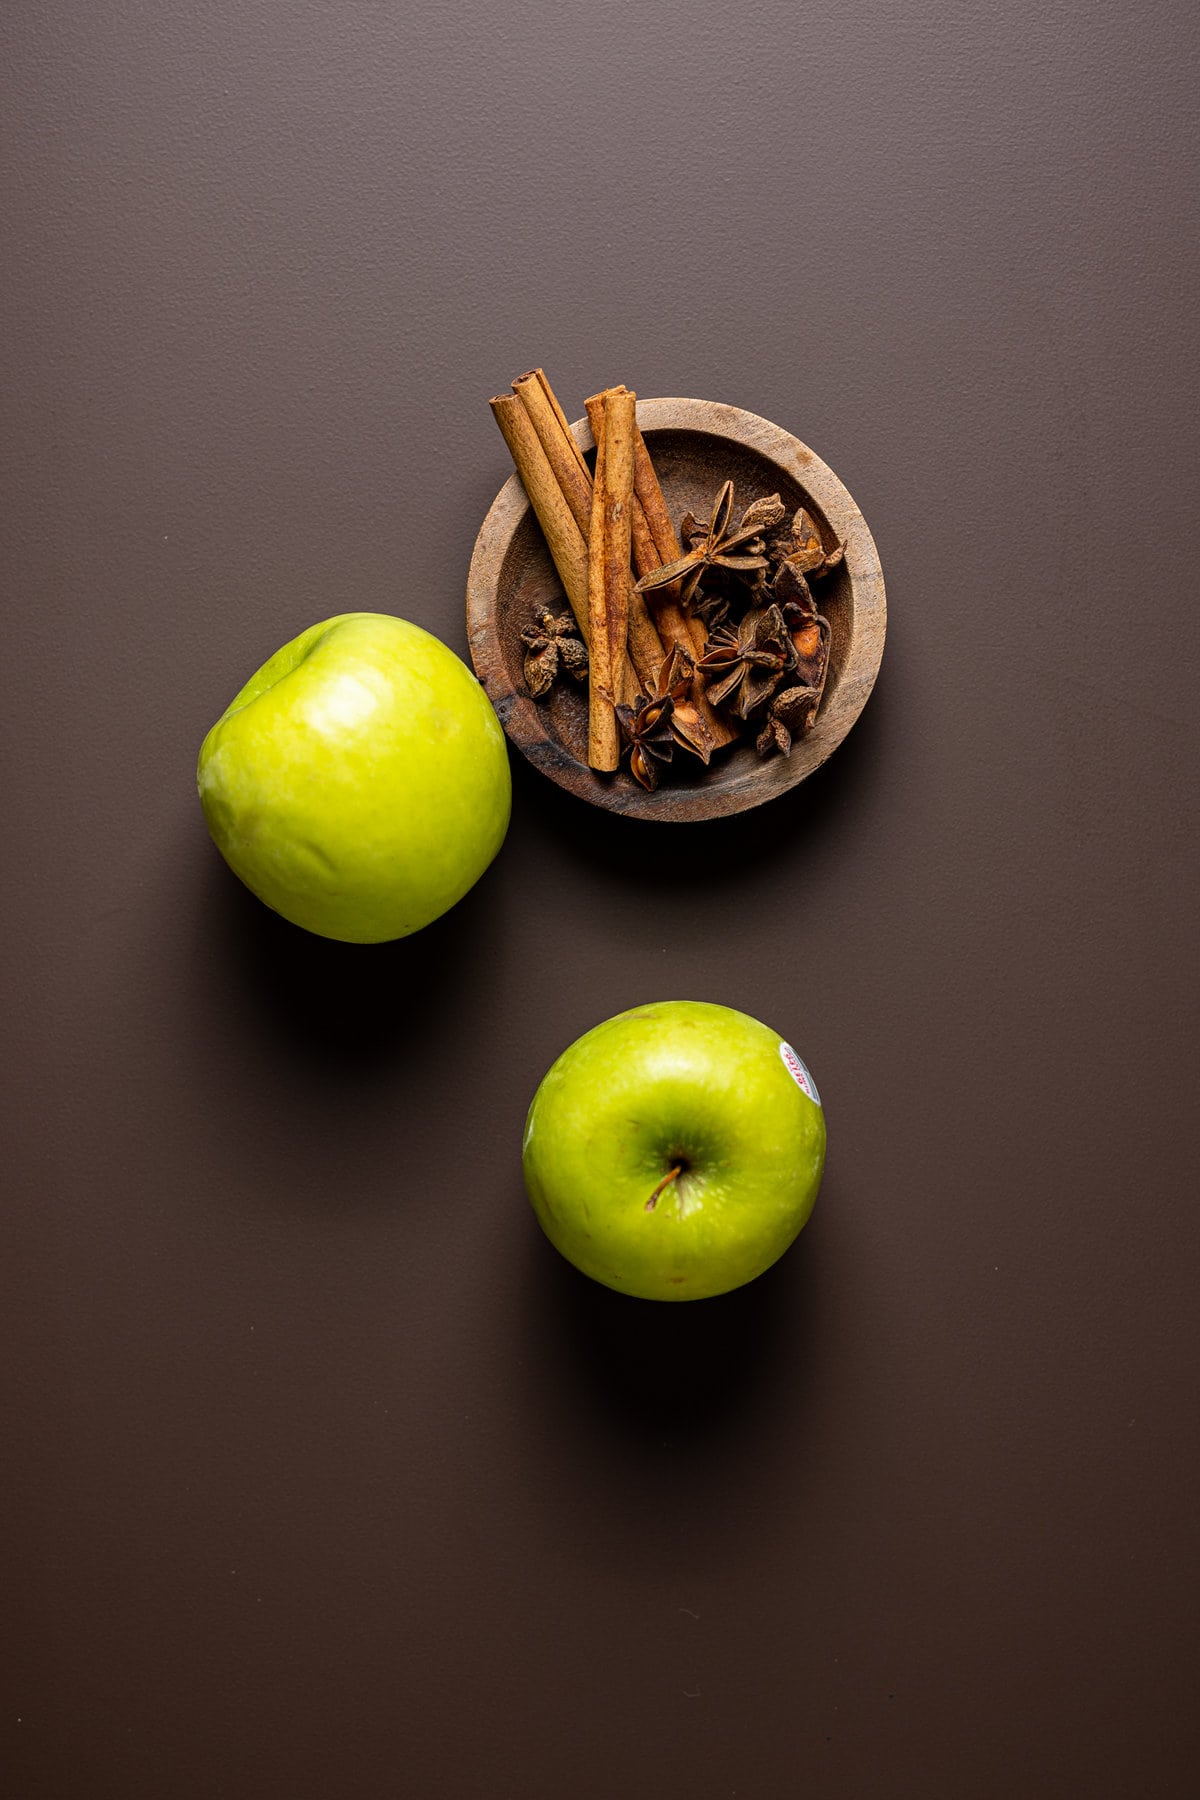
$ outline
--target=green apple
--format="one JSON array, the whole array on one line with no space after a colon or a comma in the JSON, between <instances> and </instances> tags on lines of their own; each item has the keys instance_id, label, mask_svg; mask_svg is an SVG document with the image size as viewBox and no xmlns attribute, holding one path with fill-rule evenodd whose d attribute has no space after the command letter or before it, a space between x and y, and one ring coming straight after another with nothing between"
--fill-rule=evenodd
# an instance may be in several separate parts
<instances>
[{"instance_id":1,"label":"green apple","mask_svg":"<svg viewBox=\"0 0 1200 1800\"><path fill-rule=\"evenodd\" d=\"M524 1128L523 1163L527 1192L546 1235L560 1252L587 1275L624 1293L650 1299L686 1300L724 1293L760 1275L787 1249L810 1216L821 1178L826 1140L824 1116L813 1079L793 1050L769 1027L738 1011L705 1002L674 1001L640 1006L596 1026L563 1052L537 1088Z\"/></svg>"},{"instance_id":2,"label":"green apple","mask_svg":"<svg viewBox=\"0 0 1200 1800\"><path fill-rule=\"evenodd\" d=\"M199 755L198 788L211 835L231 868L260 899L287 919L319 935L362 944L403 937L429 924L459 900L489 865L504 839L510 815L511 785L505 741L498 719L474 676L449 648L426 631L397 617L359 611L320 621L279 650L247 683L206 736Z\"/></svg>"}]
</instances>

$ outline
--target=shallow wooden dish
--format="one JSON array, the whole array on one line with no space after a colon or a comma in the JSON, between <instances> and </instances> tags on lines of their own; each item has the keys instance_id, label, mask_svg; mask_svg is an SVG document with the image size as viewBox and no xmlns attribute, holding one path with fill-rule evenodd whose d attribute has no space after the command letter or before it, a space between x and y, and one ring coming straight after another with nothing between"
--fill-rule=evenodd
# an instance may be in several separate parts
<instances>
[{"instance_id":1,"label":"shallow wooden dish","mask_svg":"<svg viewBox=\"0 0 1200 1800\"><path fill-rule=\"evenodd\" d=\"M816 725L789 755L759 759L752 740L716 753L708 769L690 757L681 776L680 752L657 791L647 794L623 768L615 775L598 775L586 765L587 711L585 690L560 679L546 699L536 703L525 691L520 633L543 604L568 611L565 596L518 475L510 477L488 512L475 543L467 585L467 623L473 664L511 742L543 773L584 800L616 812L660 821L693 821L746 811L795 786L824 762L850 731L870 695L881 662L886 624L885 590L877 552L862 514L837 476L804 444L777 425L742 409L703 400L669 398L638 401L637 413L674 522L689 508L706 518L722 480L733 478L737 509L776 491L791 510L803 504L815 515L827 542L840 538L847 545L843 564L814 586L817 602L831 625L830 670ZM571 426L581 447L594 448L585 419Z\"/></svg>"}]
</instances>

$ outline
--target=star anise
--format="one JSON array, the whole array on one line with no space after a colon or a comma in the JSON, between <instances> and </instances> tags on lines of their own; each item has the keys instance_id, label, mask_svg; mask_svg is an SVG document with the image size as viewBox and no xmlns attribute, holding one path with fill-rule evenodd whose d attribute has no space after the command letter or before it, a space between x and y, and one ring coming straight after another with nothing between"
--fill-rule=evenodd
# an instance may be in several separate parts
<instances>
[{"instance_id":1,"label":"star anise","mask_svg":"<svg viewBox=\"0 0 1200 1800\"><path fill-rule=\"evenodd\" d=\"M705 680L708 700L715 706L731 700L738 716L745 720L771 697L783 676L796 667L796 654L780 608L774 604L748 612L736 629L723 626L711 635L697 670Z\"/></svg>"},{"instance_id":2,"label":"star anise","mask_svg":"<svg viewBox=\"0 0 1200 1800\"><path fill-rule=\"evenodd\" d=\"M729 597L725 594L697 589L688 610L692 615L702 621L710 635L727 620L730 610Z\"/></svg>"},{"instance_id":3,"label":"star anise","mask_svg":"<svg viewBox=\"0 0 1200 1800\"><path fill-rule=\"evenodd\" d=\"M781 610L795 654L797 679L813 689L820 700L827 676L831 631L828 621L813 606L810 599L808 606L786 601Z\"/></svg>"},{"instance_id":4,"label":"star anise","mask_svg":"<svg viewBox=\"0 0 1200 1800\"><path fill-rule=\"evenodd\" d=\"M687 608L705 574L715 570L727 572L760 585L769 567L763 533L783 516L784 508L777 495L753 503L745 511L735 529L732 525L734 487L732 481L726 481L717 495L707 527L701 527L691 514L684 515L681 530L690 547L681 558L645 576L637 584L638 591L647 592L679 581L680 604Z\"/></svg>"},{"instance_id":5,"label":"star anise","mask_svg":"<svg viewBox=\"0 0 1200 1800\"><path fill-rule=\"evenodd\" d=\"M819 530L812 516L801 506L787 524L772 531L768 541L768 554L772 560L791 567L801 576L809 575L818 578L828 573L843 560L845 544L835 540L833 548L826 550Z\"/></svg>"},{"instance_id":6,"label":"star anise","mask_svg":"<svg viewBox=\"0 0 1200 1800\"><path fill-rule=\"evenodd\" d=\"M671 763L675 740L671 726L674 703L670 692L663 695L641 696L634 707L619 704L616 709L617 719L628 749L631 773L636 781L648 791L654 791L658 784L661 765Z\"/></svg>"},{"instance_id":7,"label":"star anise","mask_svg":"<svg viewBox=\"0 0 1200 1800\"><path fill-rule=\"evenodd\" d=\"M618 722L629 749L631 774L649 792L657 786L660 772L658 765L671 762L676 745L700 758L707 765L713 748L711 730L692 697L697 666L686 650L676 643L661 663L653 693L638 700L634 709L620 704L616 709Z\"/></svg>"},{"instance_id":8,"label":"star anise","mask_svg":"<svg viewBox=\"0 0 1200 1800\"><path fill-rule=\"evenodd\" d=\"M815 691L819 703L827 673L831 634L828 622L818 611L806 578L790 560L781 565L773 584L772 591L779 606L795 652L797 680Z\"/></svg>"},{"instance_id":9,"label":"star anise","mask_svg":"<svg viewBox=\"0 0 1200 1800\"><path fill-rule=\"evenodd\" d=\"M588 668L587 650L579 637L577 623L569 614L557 615L544 606L537 611L535 624L524 629L520 635L526 650L524 660L524 678L530 695L536 699L543 697L549 690L561 668L577 682L586 681Z\"/></svg>"},{"instance_id":10,"label":"star anise","mask_svg":"<svg viewBox=\"0 0 1200 1800\"><path fill-rule=\"evenodd\" d=\"M771 584L772 600L788 615L789 608L808 615L814 615L816 610L811 590L804 574L790 560L784 560L779 566Z\"/></svg>"},{"instance_id":11,"label":"star anise","mask_svg":"<svg viewBox=\"0 0 1200 1800\"><path fill-rule=\"evenodd\" d=\"M707 720L696 704L694 697L696 665L689 653L677 642L659 668L655 692L657 698L669 697L672 703L670 726L675 743L682 749L697 756L707 766L713 747L713 738Z\"/></svg>"},{"instance_id":12,"label":"star anise","mask_svg":"<svg viewBox=\"0 0 1200 1800\"><path fill-rule=\"evenodd\" d=\"M770 701L764 725L756 741L759 756L766 756L775 748L785 756L789 755L795 739L807 732L813 725L820 696L819 691L804 685L797 685L776 694Z\"/></svg>"}]
</instances>

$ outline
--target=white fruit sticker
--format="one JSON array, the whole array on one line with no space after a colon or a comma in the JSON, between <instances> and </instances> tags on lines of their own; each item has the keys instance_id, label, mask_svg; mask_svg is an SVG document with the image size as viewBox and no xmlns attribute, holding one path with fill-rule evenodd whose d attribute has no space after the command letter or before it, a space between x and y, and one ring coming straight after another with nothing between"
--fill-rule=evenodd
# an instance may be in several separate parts
<instances>
[{"instance_id":1,"label":"white fruit sticker","mask_svg":"<svg viewBox=\"0 0 1200 1800\"><path fill-rule=\"evenodd\" d=\"M815 1084L806 1066L793 1049L785 1041L779 1044L779 1053L782 1061L798 1087L817 1105L821 1105L820 1098Z\"/></svg>"}]
</instances>

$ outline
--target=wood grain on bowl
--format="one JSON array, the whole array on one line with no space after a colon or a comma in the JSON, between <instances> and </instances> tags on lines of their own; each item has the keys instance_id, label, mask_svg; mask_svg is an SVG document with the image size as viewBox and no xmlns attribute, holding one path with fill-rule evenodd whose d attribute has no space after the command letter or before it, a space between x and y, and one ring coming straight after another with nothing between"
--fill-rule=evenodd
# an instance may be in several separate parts
<instances>
[{"instance_id":1,"label":"wood grain on bowl","mask_svg":"<svg viewBox=\"0 0 1200 1800\"><path fill-rule=\"evenodd\" d=\"M509 738L531 763L559 785L591 803L630 816L665 821L693 821L746 811L797 785L834 752L864 708L879 670L886 628L886 595L876 548L863 516L841 481L805 444L776 424L738 408L701 399L639 399L636 414L674 520L689 509L705 517L722 482L734 480L739 506L777 491L790 510L803 505L814 515L828 541L844 541L845 559L821 584L821 606L831 625L829 672L816 724L789 754L759 758L751 740L717 752L707 768L691 761L649 794L623 768L601 775L587 766L588 710L586 691L560 682L539 702L525 691L521 634L544 605L561 611L564 591L518 475L513 475L498 494L479 531L467 579L467 623L472 662ZM570 428L585 453L594 446L588 421L580 419Z\"/></svg>"}]
</instances>

